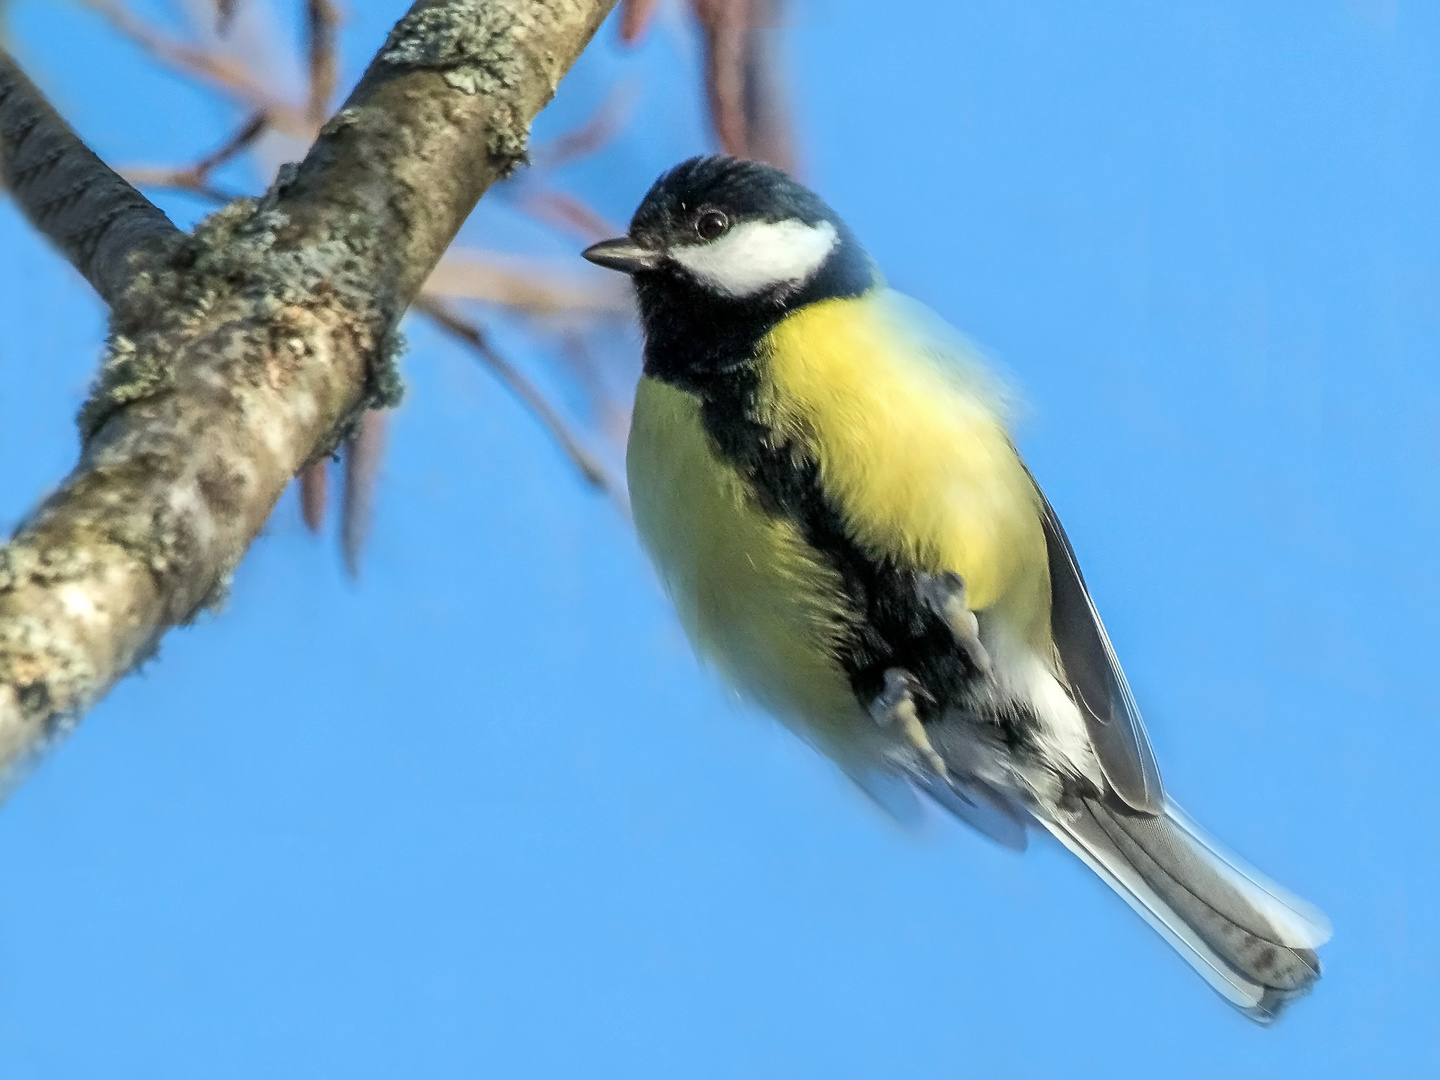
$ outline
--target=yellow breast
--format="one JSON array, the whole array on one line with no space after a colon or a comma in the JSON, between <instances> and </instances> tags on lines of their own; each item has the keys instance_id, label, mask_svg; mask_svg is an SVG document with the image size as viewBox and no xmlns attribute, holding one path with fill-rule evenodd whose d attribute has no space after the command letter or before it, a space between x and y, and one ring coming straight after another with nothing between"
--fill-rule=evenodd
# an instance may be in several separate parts
<instances>
[{"instance_id":1,"label":"yellow breast","mask_svg":"<svg viewBox=\"0 0 1440 1080\"><path fill-rule=\"evenodd\" d=\"M627 467L635 525L691 640L733 683L785 720L802 723L833 752L855 737L848 731L863 720L833 650L845 627L839 576L816 558L793 524L763 513L732 467L715 457L701 423L699 400L692 395L647 377L640 380L628 448Z\"/></svg>"},{"instance_id":2,"label":"yellow breast","mask_svg":"<svg viewBox=\"0 0 1440 1080\"><path fill-rule=\"evenodd\" d=\"M1038 495L1007 434L1000 393L962 342L921 306L883 289L859 298L818 302L789 315L771 333L761 402L769 424L808 444L818 457L823 487L840 508L852 535L875 556L887 555L929 572L954 571L965 580L970 607L1002 617L1022 639L1048 644L1049 580Z\"/></svg>"}]
</instances>

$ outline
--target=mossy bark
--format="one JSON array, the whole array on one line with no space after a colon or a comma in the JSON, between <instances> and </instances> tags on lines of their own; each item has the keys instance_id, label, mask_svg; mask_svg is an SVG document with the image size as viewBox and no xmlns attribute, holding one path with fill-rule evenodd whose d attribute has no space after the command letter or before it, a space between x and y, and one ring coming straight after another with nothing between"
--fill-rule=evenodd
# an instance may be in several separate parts
<instances>
[{"instance_id":1,"label":"mossy bark","mask_svg":"<svg viewBox=\"0 0 1440 1080\"><path fill-rule=\"evenodd\" d=\"M341 111L329 122L302 164L285 169L266 198L232 203L187 236L175 235L160 246L142 229L121 274L101 291L113 308L110 346L94 392L80 415L84 452L75 470L0 550L0 770L13 771L65 731L126 672L153 653L163 633L218 601L232 572L298 468L332 449L362 411L398 400L396 323L484 191L523 162L529 127L615 0L422 0L402 19ZM78 255L51 233L73 262Z\"/></svg>"}]
</instances>

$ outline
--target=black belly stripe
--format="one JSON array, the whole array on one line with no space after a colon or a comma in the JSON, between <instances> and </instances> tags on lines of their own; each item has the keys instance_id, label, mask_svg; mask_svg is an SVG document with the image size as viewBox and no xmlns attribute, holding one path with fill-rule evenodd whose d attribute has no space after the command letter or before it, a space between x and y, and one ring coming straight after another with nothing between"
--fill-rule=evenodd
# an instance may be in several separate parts
<instances>
[{"instance_id":1,"label":"black belly stripe","mask_svg":"<svg viewBox=\"0 0 1440 1080\"><path fill-rule=\"evenodd\" d=\"M795 521L808 544L840 575L850 610L854 611L853 629L841 645L838 658L859 701L868 703L882 690L885 670L899 666L915 676L936 701L920 703L922 719L931 713L933 704L959 701L974 672L943 620L919 599L916 566L868 551L848 531L841 511L821 485L817 459L807 447L778 437L754 416L759 383L756 365L753 361L729 372L727 377L702 395L702 417L706 431L720 452L749 482L766 512Z\"/></svg>"},{"instance_id":2,"label":"black belly stripe","mask_svg":"<svg viewBox=\"0 0 1440 1080\"><path fill-rule=\"evenodd\" d=\"M806 541L840 576L854 620L837 656L860 703L867 704L882 690L885 670L899 666L912 674L935 700L917 702L923 720L936 713L938 705L963 701L974 672L943 620L921 601L915 584L920 568L869 552L849 533L839 507L822 488L816 456L806 446L782 439L759 418L759 389L765 337L787 312L819 299L860 296L875 285L872 268L861 252L854 260L833 260L802 292L779 303L729 301L670 275L638 275L634 281L646 331L645 373L700 397L704 427L721 455L747 479L765 511L795 521Z\"/></svg>"}]
</instances>

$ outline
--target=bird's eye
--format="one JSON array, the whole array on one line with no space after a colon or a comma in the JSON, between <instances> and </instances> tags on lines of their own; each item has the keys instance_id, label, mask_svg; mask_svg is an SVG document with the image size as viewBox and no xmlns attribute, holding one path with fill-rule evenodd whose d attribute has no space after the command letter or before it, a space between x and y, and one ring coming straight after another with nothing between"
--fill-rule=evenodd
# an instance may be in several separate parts
<instances>
[{"instance_id":1,"label":"bird's eye","mask_svg":"<svg viewBox=\"0 0 1440 1080\"><path fill-rule=\"evenodd\" d=\"M710 209L702 212L697 216L694 227L697 235L703 240L708 241L714 240L725 233L730 225L728 217L721 211L714 209Z\"/></svg>"}]
</instances>

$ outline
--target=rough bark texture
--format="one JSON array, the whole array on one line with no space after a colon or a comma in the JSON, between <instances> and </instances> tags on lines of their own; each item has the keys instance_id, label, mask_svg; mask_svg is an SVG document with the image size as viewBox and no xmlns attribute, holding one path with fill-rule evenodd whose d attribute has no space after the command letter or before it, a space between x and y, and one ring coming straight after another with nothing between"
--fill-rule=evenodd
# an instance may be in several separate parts
<instances>
[{"instance_id":1,"label":"rough bark texture","mask_svg":"<svg viewBox=\"0 0 1440 1080\"><path fill-rule=\"evenodd\" d=\"M158 252L181 235L161 211L95 156L58 116L4 50L0 48L0 183L11 192L36 228L47 235L108 304L114 304L132 279L131 257Z\"/></svg>"},{"instance_id":2,"label":"rough bark texture","mask_svg":"<svg viewBox=\"0 0 1440 1080\"><path fill-rule=\"evenodd\" d=\"M234 202L150 261L130 264L130 278L113 294L111 343L94 393L80 415L84 449L78 467L0 550L0 768L11 771L68 729L114 682L153 651L164 632L217 602L231 573L296 470L334 449L363 410L398 400L396 323L487 186L523 163L529 126L612 6L613 0L422 0L402 19L354 92L298 167L285 168L265 199ZM87 255L35 207L48 197L22 181L11 192L78 266ZM47 107L37 126L74 138Z\"/></svg>"}]
</instances>

